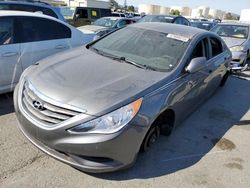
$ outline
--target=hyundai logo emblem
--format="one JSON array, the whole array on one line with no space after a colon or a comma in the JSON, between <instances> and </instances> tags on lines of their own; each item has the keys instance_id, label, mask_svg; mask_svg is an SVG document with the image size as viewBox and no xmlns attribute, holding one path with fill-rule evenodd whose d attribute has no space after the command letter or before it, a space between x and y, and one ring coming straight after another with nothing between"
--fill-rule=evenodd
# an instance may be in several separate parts
<instances>
[{"instance_id":1,"label":"hyundai logo emblem","mask_svg":"<svg viewBox=\"0 0 250 188\"><path fill-rule=\"evenodd\" d=\"M33 104L34 108L35 108L41 111L42 110L44 109L43 104L39 101L35 100L34 102L33 100Z\"/></svg>"}]
</instances>

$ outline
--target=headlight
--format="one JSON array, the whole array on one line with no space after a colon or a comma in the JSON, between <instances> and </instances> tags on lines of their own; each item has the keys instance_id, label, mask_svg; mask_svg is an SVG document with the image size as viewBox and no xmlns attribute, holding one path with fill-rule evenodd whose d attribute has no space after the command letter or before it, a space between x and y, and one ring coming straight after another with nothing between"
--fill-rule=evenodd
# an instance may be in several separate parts
<instances>
[{"instance_id":1,"label":"headlight","mask_svg":"<svg viewBox=\"0 0 250 188\"><path fill-rule=\"evenodd\" d=\"M103 116L90 121L77 126L72 128L68 130L69 132L78 134L81 133L103 133L105 134L117 132L130 122L135 115L136 115L140 108L142 102L142 98L131 103L112 112Z\"/></svg>"},{"instance_id":2,"label":"headlight","mask_svg":"<svg viewBox=\"0 0 250 188\"><path fill-rule=\"evenodd\" d=\"M237 52L244 51L244 46L234 46L230 48L230 51Z\"/></svg>"}]
</instances>

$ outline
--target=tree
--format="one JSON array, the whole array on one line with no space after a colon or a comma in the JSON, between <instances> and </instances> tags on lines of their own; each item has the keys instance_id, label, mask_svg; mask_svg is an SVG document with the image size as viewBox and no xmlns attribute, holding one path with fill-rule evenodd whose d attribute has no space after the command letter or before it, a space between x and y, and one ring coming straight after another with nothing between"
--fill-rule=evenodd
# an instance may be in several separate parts
<instances>
[{"instance_id":1,"label":"tree","mask_svg":"<svg viewBox=\"0 0 250 188\"><path fill-rule=\"evenodd\" d=\"M131 6L128 6L127 10L131 12L135 12L135 9L133 5L129 5Z\"/></svg>"},{"instance_id":2,"label":"tree","mask_svg":"<svg viewBox=\"0 0 250 188\"><path fill-rule=\"evenodd\" d=\"M225 14L224 17L225 20L233 20L234 18L230 12L229 12Z\"/></svg>"},{"instance_id":3,"label":"tree","mask_svg":"<svg viewBox=\"0 0 250 188\"><path fill-rule=\"evenodd\" d=\"M170 14L175 15L180 15L180 11L178 10L172 9L170 12Z\"/></svg>"},{"instance_id":4,"label":"tree","mask_svg":"<svg viewBox=\"0 0 250 188\"><path fill-rule=\"evenodd\" d=\"M115 9L119 8L119 4L114 0L109 0L110 6L110 7Z\"/></svg>"}]
</instances>

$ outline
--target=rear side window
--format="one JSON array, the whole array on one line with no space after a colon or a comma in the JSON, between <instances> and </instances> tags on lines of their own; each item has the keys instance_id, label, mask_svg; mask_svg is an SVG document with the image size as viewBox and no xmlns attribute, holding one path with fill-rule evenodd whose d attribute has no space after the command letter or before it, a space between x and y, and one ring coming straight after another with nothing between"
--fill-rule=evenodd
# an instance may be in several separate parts
<instances>
[{"instance_id":1,"label":"rear side window","mask_svg":"<svg viewBox=\"0 0 250 188\"><path fill-rule=\"evenodd\" d=\"M88 10L86 9L77 9L76 16L77 14L77 18L86 18L84 19L88 18Z\"/></svg>"},{"instance_id":2,"label":"rear side window","mask_svg":"<svg viewBox=\"0 0 250 188\"><path fill-rule=\"evenodd\" d=\"M100 9L100 17L106 17L111 15L111 10L109 9Z\"/></svg>"},{"instance_id":3,"label":"rear side window","mask_svg":"<svg viewBox=\"0 0 250 188\"><path fill-rule=\"evenodd\" d=\"M67 38L71 38L71 30L66 26L62 24L52 20L42 18L28 17L21 17L17 18L17 24L20 29L18 39L20 43L31 42L61 39Z\"/></svg>"},{"instance_id":4,"label":"rear side window","mask_svg":"<svg viewBox=\"0 0 250 188\"><path fill-rule=\"evenodd\" d=\"M21 4L11 4L10 6L9 4L9 9L5 9L8 10L16 10L20 11L33 12L42 12L43 14L57 18L59 17L51 10L51 9L43 7L38 6L34 6Z\"/></svg>"},{"instance_id":5,"label":"rear side window","mask_svg":"<svg viewBox=\"0 0 250 188\"><path fill-rule=\"evenodd\" d=\"M223 51L223 50L222 46L221 41L217 40L219 39L214 38L210 38L210 40L212 51L212 57L214 57L222 53Z\"/></svg>"},{"instance_id":6,"label":"rear side window","mask_svg":"<svg viewBox=\"0 0 250 188\"><path fill-rule=\"evenodd\" d=\"M13 21L13 19L11 18L0 18L0 45L3 45L12 44L14 40L14 36L13 31L14 31L13 24L14 26Z\"/></svg>"}]
</instances>

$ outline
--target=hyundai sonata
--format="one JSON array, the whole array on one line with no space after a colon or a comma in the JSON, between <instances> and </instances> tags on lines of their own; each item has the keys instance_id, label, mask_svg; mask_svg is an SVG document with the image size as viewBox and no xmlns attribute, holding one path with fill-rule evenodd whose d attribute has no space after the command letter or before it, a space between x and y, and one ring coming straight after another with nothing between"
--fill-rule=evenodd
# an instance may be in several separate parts
<instances>
[{"instance_id":1,"label":"hyundai sonata","mask_svg":"<svg viewBox=\"0 0 250 188\"><path fill-rule=\"evenodd\" d=\"M140 150L147 150L155 141L160 134L167 135L194 109L214 92L217 87L225 84L228 74L228 64L231 60L231 53L225 44L216 34L195 28L180 25L161 23L140 23L131 25L105 36L84 47L80 47L45 59L30 67L22 74L19 84L16 88L14 97L16 113L19 121L19 126L24 135L36 146L49 155L78 169L89 172L102 172L113 171L128 167L133 164Z\"/></svg>"}]
</instances>

